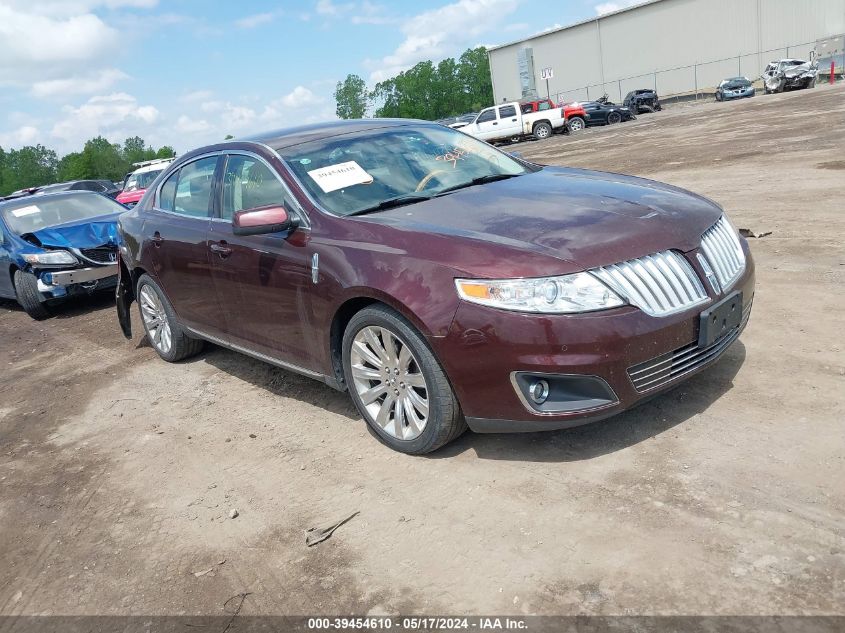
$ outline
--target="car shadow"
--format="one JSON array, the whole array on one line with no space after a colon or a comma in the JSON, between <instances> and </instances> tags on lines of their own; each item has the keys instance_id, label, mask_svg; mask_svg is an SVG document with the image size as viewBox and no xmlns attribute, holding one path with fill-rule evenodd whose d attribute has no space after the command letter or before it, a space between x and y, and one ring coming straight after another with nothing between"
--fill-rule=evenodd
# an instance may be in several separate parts
<instances>
[{"instance_id":1,"label":"car shadow","mask_svg":"<svg viewBox=\"0 0 845 633\"><path fill-rule=\"evenodd\" d=\"M427 456L432 459L450 458L472 449L480 459L538 462L577 462L612 453L632 446L684 423L707 408L732 388L734 379L745 360L746 352L742 341L736 341L717 363L669 391L662 393L632 409L602 421L560 431L514 434L476 434L468 431L454 442Z\"/></svg>"},{"instance_id":2,"label":"car shadow","mask_svg":"<svg viewBox=\"0 0 845 633\"><path fill-rule=\"evenodd\" d=\"M90 295L82 295L71 297L49 305L50 316L45 320L72 318L106 309L113 309L115 304L114 290L96 292ZM4 309L25 314L23 309L14 299L0 299L0 309Z\"/></svg>"},{"instance_id":3,"label":"car shadow","mask_svg":"<svg viewBox=\"0 0 845 633\"><path fill-rule=\"evenodd\" d=\"M270 364L207 342L201 353L182 362L188 364L204 362L230 375L279 397L295 399L363 424L365 424L347 393L340 392L316 380L274 366ZM138 347L150 345L145 335Z\"/></svg>"}]
</instances>

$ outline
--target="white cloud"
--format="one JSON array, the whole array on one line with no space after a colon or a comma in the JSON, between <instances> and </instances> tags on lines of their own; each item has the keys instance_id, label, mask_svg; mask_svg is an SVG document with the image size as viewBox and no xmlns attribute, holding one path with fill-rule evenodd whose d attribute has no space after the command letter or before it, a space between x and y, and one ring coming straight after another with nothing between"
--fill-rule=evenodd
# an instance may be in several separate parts
<instances>
[{"instance_id":1,"label":"white cloud","mask_svg":"<svg viewBox=\"0 0 845 633\"><path fill-rule=\"evenodd\" d=\"M246 16L235 21L235 25L239 28L246 29L250 29L273 21L281 14L278 12L265 12Z\"/></svg>"},{"instance_id":2,"label":"white cloud","mask_svg":"<svg viewBox=\"0 0 845 633\"><path fill-rule=\"evenodd\" d=\"M203 101L208 99L213 96L213 92L209 90L198 90L194 91L188 92L179 97L179 101L190 103Z\"/></svg>"},{"instance_id":3,"label":"white cloud","mask_svg":"<svg viewBox=\"0 0 845 633\"><path fill-rule=\"evenodd\" d=\"M90 12L98 8L113 9L129 8L144 9L154 8L158 4L158 0L39 0L35 3L31 0L4 0L3 4L17 10L51 16L61 16L76 15Z\"/></svg>"},{"instance_id":4,"label":"white cloud","mask_svg":"<svg viewBox=\"0 0 845 633\"><path fill-rule=\"evenodd\" d=\"M389 78L421 61L429 59L436 61L457 53L478 40L479 36L499 26L518 6L518 0L459 0L451 4L413 16L401 26L405 39L393 53L379 60L365 60L365 66L371 70L370 81L377 82Z\"/></svg>"},{"instance_id":5,"label":"white cloud","mask_svg":"<svg viewBox=\"0 0 845 633\"><path fill-rule=\"evenodd\" d=\"M295 87L293 91L281 98L282 105L289 108L306 107L316 105L325 101L325 99L316 95L309 89L301 85Z\"/></svg>"},{"instance_id":6,"label":"white cloud","mask_svg":"<svg viewBox=\"0 0 845 633\"><path fill-rule=\"evenodd\" d=\"M210 131L213 127L204 119L197 119L185 115L181 115L176 122L176 130L181 133L188 134L196 134Z\"/></svg>"},{"instance_id":7,"label":"white cloud","mask_svg":"<svg viewBox=\"0 0 845 633\"><path fill-rule=\"evenodd\" d=\"M117 69L111 68L80 76L60 79L55 79L35 82L31 88L31 94L36 97L47 97L97 93L109 89L114 83L130 78L127 74Z\"/></svg>"},{"instance_id":8,"label":"white cloud","mask_svg":"<svg viewBox=\"0 0 845 633\"><path fill-rule=\"evenodd\" d=\"M39 141L40 133L37 127L29 125L24 125L11 132L0 135L0 147L4 146L9 147L20 147L28 145L34 145Z\"/></svg>"},{"instance_id":9,"label":"white cloud","mask_svg":"<svg viewBox=\"0 0 845 633\"><path fill-rule=\"evenodd\" d=\"M610 13L639 4L647 0L619 0L614 2L606 2L598 4L594 8L597 15L604 15Z\"/></svg>"},{"instance_id":10,"label":"white cloud","mask_svg":"<svg viewBox=\"0 0 845 633\"><path fill-rule=\"evenodd\" d=\"M79 107L66 106L63 110L65 116L53 126L52 135L69 143L81 144L85 140L101 134L114 141L137 134L144 136L143 132L150 129L160 116L158 109L150 105L139 105L135 97L126 93L114 93L92 97Z\"/></svg>"},{"instance_id":11,"label":"white cloud","mask_svg":"<svg viewBox=\"0 0 845 633\"><path fill-rule=\"evenodd\" d=\"M315 7L316 13L323 16L332 17L337 17L352 10L354 7L354 3L335 4L332 0L318 0Z\"/></svg>"}]
</instances>

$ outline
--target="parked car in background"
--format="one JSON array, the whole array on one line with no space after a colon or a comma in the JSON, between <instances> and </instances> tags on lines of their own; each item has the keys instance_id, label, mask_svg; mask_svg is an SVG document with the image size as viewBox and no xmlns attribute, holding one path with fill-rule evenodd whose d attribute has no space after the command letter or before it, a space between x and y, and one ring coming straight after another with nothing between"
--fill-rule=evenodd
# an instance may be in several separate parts
<instances>
[{"instance_id":1,"label":"parked car in background","mask_svg":"<svg viewBox=\"0 0 845 633\"><path fill-rule=\"evenodd\" d=\"M716 101L724 101L742 98L754 97L755 93L755 89L750 79L743 77L734 77L723 80L716 89L715 96Z\"/></svg>"},{"instance_id":2,"label":"parked car in background","mask_svg":"<svg viewBox=\"0 0 845 633\"><path fill-rule=\"evenodd\" d=\"M583 106L580 102L564 102L557 105L563 109L570 132L576 132L584 129L587 125L588 115Z\"/></svg>"},{"instance_id":3,"label":"parked car in background","mask_svg":"<svg viewBox=\"0 0 845 633\"><path fill-rule=\"evenodd\" d=\"M623 106L631 110L634 114L647 113L658 111L662 109L657 92L651 89L638 89L628 93L623 101Z\"/></svg>"},{"instance_id":4,"label":"parked car in background","mask_svg":"<svg viewBox=\"0 0 845 633\"><path fill-rule=\"evenodd\" d=\"M466 125L474 121L478 114L477 112L473 113L469 113L458 116L443 118L435 122L445 126L457 129Z\"/></svg>"},{"instance_id":5,"label":"parked car in background","mask_svg":"<svg viewBox=\"0 0 845 633\"><path fill-rule=\"evenodd\" d=\"M70 296L92 293L96 290L115 288L117 272L117 217L127 209L105 195L80 190L41 194L0 202L0 297L15 299L33 319L42 319L50 316L50 306Z\"/></svg>"},{"instance_id":6,"label":"parked car in background","mask_svg":"<svg viewBox=\"0 0 845 633\"><path fill-rule=\"evenodd\" d=\"M77 180L47 185L41 188L36 192L39 194L52 193L62 191L90 191L102 194L115 199L121 191L112 181L106 180Z\"/></svg>"},{"instance_id":7,"label":"parked car in background","mask_svg":"<svg viewBox=\"0 0 845 633\"><path fill-rule=\"evenodd\" d=\"M768 64L762 76L765 94L815 87L818 75L818 63L813 54L810 61L798 59L784 59L772 62Z\"/></svg>"},{"instance_id":8,"label":"parked car in background","mask_svg":"<svg viewBox=\"0 0 845 633\"><path fill-rule=\"evenodd\" d=\"M143 196L147 188L155 179L174 159L168 158L166 159L158 159L134 163L138 168L127 177L123 190L116 198L117 201L128 207L134 206Z\"/></svg>"},{"instance_id":9,"label":"parked car in background","mask_svg":"<svg viewBox=\"0 0 845 633\"><path fill-rule=\"evenodd\" d=\"M520 102L505 103L482 110L472 122L460 128L462 132L489 142L506 141L517 141L529 136L539 139L549 138L555 131L566 131L566 120L562 109L557 107L549 108L542 111L523 113Z\"/></svg>"},{"instance_id":10,"label":"parked car in background","mask_svg":"<svg viewBox=\"0 0 845 633\"><path fill-rule=\"evenodd\" d=\"M456 438L467 427L480 432L531 431L567 428L613 415L676 385L714 362L734 343L749 318L754 292L754 266L748 246L716 203L676 187L634 177L526 163L458 131L437 124L404 120L371 119L310 125L200 148L177 159L137 206L120 217L121 251L117 311L124 334L131 338L130 303L137 299L142 328L161 359L174 362L199 352L205 339L348 391L373 433L395 450L413 454L428 453Z\"/></svg>"},{"instance_id":11,"label":"parked car in background","mask_svg":"<svg viewBox=\"0 0 845 633\"><path fill-rule=\"evenodd\" d=\"M592 126L614 124L635 119L636 117L632 111L626 107L620 106L608 101L589 101L581 104L588 118L586 121L587 126Z\"/></svg>"}]
</instances>

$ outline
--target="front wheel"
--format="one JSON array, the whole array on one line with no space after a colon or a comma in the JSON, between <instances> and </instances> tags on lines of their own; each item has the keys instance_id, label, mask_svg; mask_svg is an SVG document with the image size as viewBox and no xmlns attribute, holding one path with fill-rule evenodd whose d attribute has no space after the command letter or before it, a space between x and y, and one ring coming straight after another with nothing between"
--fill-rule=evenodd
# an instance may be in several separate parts
<instances>
[{"instance_id":1,"label":"front wheel","mask_svg":"<svg viewBox=\"0 0 845 633\"><path fill-rule=\"evenodd\" d=\"M611 112L608 116L607 120L608 124L619 124L622 120L622 115L618 112Z\"/></svg>"},{"instance_id":2,"label":"front wheel","mask_svg":"<svg viewBox=\"0 0 845 633\"><path fill-rule=\"evenodd\" d=\"M37 285L37 279L33 274L18 270L14 274L14 284L17 300L27 314L35 320L43 320L47 318L51 315L47 307L41 299L41 295Z\"/></svg>"},{"instance_id":3,"label":"front wheel","mask_svg":"<svg viewBox=\"0 0 845 633\"><path fill-rule=\"evenodd\" d=\"M553 130L550 124L545 122L541 122L536 124L533 131L533 134L536 139L541 140L548 138L553 134Z\"/></svg>"},{"instance_id":4,"label":"front wheel","mask_svg":"<svg viewBox=\"0 0 845 633\"><path fill-rule=\"evenodd\" d=\"M143 274L139 279L136 292L142 323L148 339L155 350L162 359L169 362L175 362L197 354L203 348L203 341L189 337L178 323L172 307L161 289L149 275Z\"/></svg>"},{"instance_id":5,"label":"front wheel","mask_svg":"<svg viewBox=\"0 0 845 633\"><path fill-rule=\"evenodd\" d=\"M570 132L577 132L582 130L586 127L584 119L580 117L573 117L569 120Z\"/></svg>"},{"instance_id":6,"label":"front wheel","mask_svg":"<svg viewBox=\"0 0 845 633\"><path fill-rule=\"evenodd\" d=\"M352 318L344 333L342 345L344 376L355 405L377 437L394 450L410 454L423 454L431 452L453 440L466 430L466 425L455 395L443 370L419 332L399 314L387 306L377 305L362 309Z\"/></svg>"}]
</instances>

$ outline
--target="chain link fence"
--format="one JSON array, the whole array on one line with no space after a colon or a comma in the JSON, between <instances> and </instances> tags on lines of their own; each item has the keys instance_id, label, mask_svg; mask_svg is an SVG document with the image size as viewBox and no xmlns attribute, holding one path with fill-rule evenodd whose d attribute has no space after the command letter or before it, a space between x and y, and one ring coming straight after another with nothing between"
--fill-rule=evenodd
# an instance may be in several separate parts
<instances>
[{"instance_id":1,"label":"chain link fence","mask_svg":"<svg viewBox=\"0 0 845 633\"><path fill-rule=\"evenodd\" d=\"M551 95L555 102L590 101L607 94L610 100L621 104L627 94L635 89L653 89L659 94L661 102L668 102L712 98L719 83L726 78L737 76L746 76L759 87L762 87L761 75L768 63L772 61L787 58L809 59L811 52L817 48L817 42L808 42L720 59L683 66L662 69L639 75L617 79L558 92ZM842 73L845 66L845 53L840 46L832 56L820 58L819 74L828 77L831 59L836 65L836 74ZM845 36L837 36L831 40L841 39Z\"/></svg>"}]
</instances>

